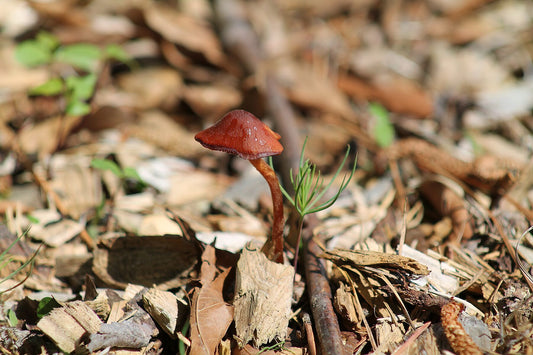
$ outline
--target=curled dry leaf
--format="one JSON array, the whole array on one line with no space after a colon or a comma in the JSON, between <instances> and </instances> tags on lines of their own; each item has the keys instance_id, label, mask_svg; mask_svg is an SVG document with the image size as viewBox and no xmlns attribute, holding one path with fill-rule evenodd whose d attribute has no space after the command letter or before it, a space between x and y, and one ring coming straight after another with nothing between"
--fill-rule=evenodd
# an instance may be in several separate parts
<instances>
[{"instance_id":1,"label":"curled dry leaf","mask_svg":"<svg viewBox=\"0 0 533 355\"><path fill-rule=\"evenodd\" d=\"M150 287L154 285L163 290L177 287L187 282L200 254L198 244L187 240L179 236L170 236L136 236L122 237L104 240L100 243L94 253L93 270L98 277L108 285L119 288L124 288L129 284L135 284Z\"/></svg>"},{"instance_id":2,"label":"curled dry leaf","mask_svg":"<svg viewBox=\"0 0 533 355\"><path fill-rule=\"evenodd\" d=\"M424 265L411 258L394 254L365 250L357 250L335 249L330 251L325 251L320 257L330 260L338 265L348 264L357 268L359 266L368 266L400 269L416 275L425 275L429 274L428 268Z\"/></svg>"},{"instance_id":3,"label":"curled dry leaf","mask_svg":"<svg viewBox=\"0 0 533 355\"><path fill-rule=\"evenodd\" d=\"M195 288L191 300L191 310L190 319L191 333L190 338L191 341L190 354L214 354L217 348L233 319L233 307L225 302L223 296L222 292L225 280L231 269L229 268L217 275L215 248L208 244L202 255L202 263L200 277L201 287Z\"/></svg>"},{"instance_id":4,"label":"curled dry leaf","mask_svg":"<svg viewBox=\"0 0 533 355\"><path fill-rule=\"evenodd\" d=\"M422 193L439 213L444 216L449 216L453 225L452 235L450 237L451 242L456 242L461 239L468 240L473 236L473 233L471 217L467 209L465 200L451 189L439 182L433 181L428 181L423 183L420 187Z\"/></svg>"}]
</instances>

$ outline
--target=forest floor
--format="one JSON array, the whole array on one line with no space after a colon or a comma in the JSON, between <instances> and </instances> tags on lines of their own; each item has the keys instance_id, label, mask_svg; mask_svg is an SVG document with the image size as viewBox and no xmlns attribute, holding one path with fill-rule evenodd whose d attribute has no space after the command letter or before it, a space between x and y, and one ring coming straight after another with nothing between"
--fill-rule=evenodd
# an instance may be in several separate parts
<instances>
[{"instance_id":1,"label":"forest floor","mask_svg":"<svg viewBox=\"0 0 533 355\"><path fill-rule=\"evenodd\" d=\"M111 353L116 354L350 354L533 353L533 235L529 230L533 220L533 2L526 0L399 0L391 1L309 0L47 1L2 0L0 6L0 349L3 354ZM286 192L282 209L276 209L268 184L246 159L204 148L194 136L235 108L249 111L278 134L284 149L271 163ZM283 209L283 256L276 254L274 231ZM249 144L245 128L231 131L220 140Z\"/></svg>"}]
</instances>

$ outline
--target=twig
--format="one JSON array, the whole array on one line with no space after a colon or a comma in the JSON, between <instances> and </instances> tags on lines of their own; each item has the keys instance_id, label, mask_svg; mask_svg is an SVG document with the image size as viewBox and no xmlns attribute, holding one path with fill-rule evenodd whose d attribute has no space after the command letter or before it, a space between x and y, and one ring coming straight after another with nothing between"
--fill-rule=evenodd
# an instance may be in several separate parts
<instances>
[{"instance_id":1,"label":"twig","mask_svg":"<svg viewBox=\"0 0 533 355\"><path fill-rule=\"evenodd\" d=\"M326 354L343 354L343 348L340 330L336 314L333 309L332 301L332 295L326 274L324 263L318 256L322 253L321 249L313 240L313 228L316 224L317 220L315 216L311 215L308 219L308 224L303 233L304 242L306 246L304 256L306 271L306 277L311 308L320 344L321 353Z\"/></svg>"},{"instance_id":2,"label":"twig","mask_svg":"<svg viewBox=\"0 0 533 355\"><path fill-rule=\"evenodd\" d=\"M302 318L306 334L308 346L308 348L310 355L316 355L316 345L314 337L314 334L312 326L311 319L308 313L304 312Z\"/></svg>"},{"instance_id":3,"label":"twig","mask_svg":"<svg viewBox=\"0 0 533 355\"><path fill-rule=\"evenodd\" d=\"M431 322L427 322L415 330L409 338L399 347L391 354L394 355L399 355L408 354L409 347L415 342L418 338L431 324Z\"/></svg>"}]
</instances>

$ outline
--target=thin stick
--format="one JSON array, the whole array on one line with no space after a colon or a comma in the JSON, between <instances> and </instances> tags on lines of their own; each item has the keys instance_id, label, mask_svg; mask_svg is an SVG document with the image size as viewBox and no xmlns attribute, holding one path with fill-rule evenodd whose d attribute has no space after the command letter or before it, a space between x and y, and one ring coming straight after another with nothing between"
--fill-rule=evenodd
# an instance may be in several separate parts
<instances>
[{"instance_id":1,"label":"thin stick","mask_svg":"<svg viewBox=\"0 0 533 355\"><path fill-rule=\"evenodd\" d=\"M317 222L316 217L312 215L308 219L308 227L305 231L304 236L304 240L306 245L304 257L306 268L306 276L311 308L314 321L317 331L321 352L323 354L344 354L340 329L337 317L333 309L332 300L332 294L326 274L324 262L318 257L323 251L314 240L312 231Z\"/></svg>"}]
</instances>

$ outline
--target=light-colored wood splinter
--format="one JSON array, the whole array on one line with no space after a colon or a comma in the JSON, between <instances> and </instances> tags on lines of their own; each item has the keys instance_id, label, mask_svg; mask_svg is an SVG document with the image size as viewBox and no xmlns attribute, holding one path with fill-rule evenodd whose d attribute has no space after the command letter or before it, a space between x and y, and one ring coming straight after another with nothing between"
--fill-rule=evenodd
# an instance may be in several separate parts
<instances>
[{"instance_id":1,"label":"light-colored wood splinter","mask_svg":"<svg viewBox=\"0 0 533 355\"><path fill-rule=\"evenodd\" d=\"M180 302L174 294L170 292L152 288L143 295L143 300L146 310L165 332L175 339L176 335L176 327L182 322L179 320L184 320L185 312L185 305L180 306Z\"/></svg>"},{"instance_id":2,"label":"light-colored wood splinter","mask_svg":"<svg viewBox=\"0 0 533 355\"><path fill-rule=\"evenodd\" d=\"M38 322L37 325L44 333L54 341L61 350L67 353L73 352L83 336L87 333L91 334L98 332L102 323L96 314L88 305L81 301L73 301L60 308L56 308Z\"/></svg>"},{"instance_id":3,"label":"light-colored wood splinter","mask_svg":"<svg viewBox=\"0 0 533 355\"><path fill-rule=\"evenodd\" d=\"M234 317L237 337L241 347L251 342L258 347L275 339L283 340L285 339L291 312L291 303L293 288L294 269L288 265L284 265L270 261L264 254L257 249L245 248L237 264L236 277L236 288L234 304L235 309Z\"/></svg>"}]
</instances>

